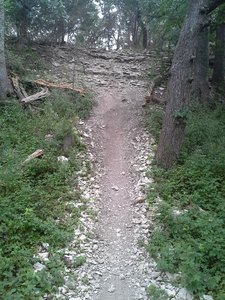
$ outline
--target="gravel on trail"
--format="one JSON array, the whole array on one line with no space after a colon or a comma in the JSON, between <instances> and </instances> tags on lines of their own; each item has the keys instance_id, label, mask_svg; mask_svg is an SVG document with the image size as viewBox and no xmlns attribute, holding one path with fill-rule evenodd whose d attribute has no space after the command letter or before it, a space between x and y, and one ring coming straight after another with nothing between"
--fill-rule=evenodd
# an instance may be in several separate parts
<instances>
[{"instance_id":1,"label":"gravel on trail","mask_svg":"<svg viewBox=\"0 0 225 300\"><path fill-rule=\"evenodd\" d=\"M86 121L80 121L79 128L82 138L87 145L86 160L90 161L93 170L89 175L80 174L79 185L83 198L88 201L91 212L84 212L80 220L81 227L74 231L74 240L65 251L65 260L67 267L65 271L65 284L54 297L58 299L83 300L140 300L151 299L146 292L146 288L152 284L166 291L169 299L186 300L194 299L186 290L172 286L174 275L159 272L153 259L149 257L145 248L149 241L149 234L154 228L156 206L148 207L145 202L146 196L146 188L151 189L152 178L147 177L147 173L150 168L156 146L153 139L145 129L144 122L144 110L142 106L146 89L145 71L157 68L155 53L135 53L131 51L108 51L76 49L74 53L68 48L56 49L51 61L51 71L55 77L67 80L74 78L76 83L89 88L93 92L97 104L93 110L91 117ZM78 257L85 258L85 263L78 268L74 267L72 261ZM77 240L81 241L77 250Z\"/></svg>"}]
</instances>

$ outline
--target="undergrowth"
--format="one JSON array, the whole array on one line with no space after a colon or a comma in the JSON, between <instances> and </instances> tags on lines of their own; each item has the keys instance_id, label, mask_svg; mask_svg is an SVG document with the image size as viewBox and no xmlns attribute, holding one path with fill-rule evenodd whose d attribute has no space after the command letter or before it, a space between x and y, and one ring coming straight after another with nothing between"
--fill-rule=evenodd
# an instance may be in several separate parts
<instances>
[{"instance_id":1,"label":"undergrowth","mask_svg":"<svg viewBox=\"0 0 225 300\"><path fill-rule=\"evenodd\" d=\"M76 208L68 203L72 201L81 201L79 191L70 192L75 185L76 180L75 171L79 170L82 163L78 158L78 154L84 147L74 126L78 116L84 117L88 115L91 107L91 101L86 97L80 97L65 93L52 92L50 97L46 98L36 109L34 114L16 104L0 107L0 196L0 298L5 300L20 299L39 299L42 294L54 292L58 286L63 284L63 278L61 272L63 265L62 254L56 251L65 246L70 240L72 236L72 228L77 224L80 213L85 209L85 205ZM49 243L49 261L44 262L46 268L41 271L35 272L33 267L35 263L41 260L34 255L43 243ZM73 136L73 146L67 154L69 161L63 164L57 161L57 157L63 154L63 138L67 135ZM24 164L25 159L37 149L44 149L44 156L39 159L34 159ZM51 140L46 139L46 135L51 135Z\"/></svg>"},{"instance_id":2,"label":"undergrowth","mask_svg":"<svg viewBox=\"0 0 225 300\"><path fill-rule=\"evenodd\" d=\"M149 192L148 199L150 205L154 202L158 194L162 200L159 206L158 227L152 234L148 248L152 256L158 261L158 269L173 273L181 273L180 283L191 291L198 300L201 294L211 294L215 300L225 300L225 294L225 180L225 111L223 107L219 107L212 112L199 107L193 110L189 117L186 133L178 163L175 167L168 171L154 168L153 173L155 179L154 192ZM160 125L158 113L150 120L156 120L153 127L153 134Z\"/></svg>"},{"instance_id":3,"label":"undergrowth","mask_svg":"<svg viewBox=\"0 0 225 300\"><path fill-rule=\"evenodd\" d=\"M42 58L37 52L34 48L28 46L24 46L17 44L19 43L14 43L6 42L6 60L9 73L10 72L16 73L21 79L21 77L25 78L26 77L30 79L32 77L36 74L38 73L38 74L45 69L45 65Z\"/></svg>"}]
</instances>

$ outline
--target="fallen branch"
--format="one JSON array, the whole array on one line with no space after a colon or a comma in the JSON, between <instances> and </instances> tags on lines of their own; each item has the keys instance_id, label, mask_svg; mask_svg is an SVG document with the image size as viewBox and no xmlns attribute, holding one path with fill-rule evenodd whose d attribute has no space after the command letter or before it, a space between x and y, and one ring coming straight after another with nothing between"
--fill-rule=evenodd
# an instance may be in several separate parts
<instances>
[{"instance_id":1,"label":"fallen branch","mask_svg":"<svg viewBox=\"0 0 225 300\"><path fill-rule=\"evenodd\" d=\"M64 89L71 90L75 92L81 94L79 95L84 96L85 94L85 93L84 89L77 89L73 87L73 84L63 83L60 84L48 82L44 80L40 79L38 80L36 80L35 83L42 86L49 88L53 88Z\"/></svg>"},{"instance_id":2,"label":"fallen branch","mask_svg":"<svg viewBox=\"0 0 225 300\"><path fill-rule=\"evenodd\" d=\"M21 102L27 104L33 102L37 100L39 100L46 97L48 95L49 95L48 89L41 89L43 90L39 92L30 96L28 96L25 98L21 99Z\"/></svg>"},{"instance_id":3,"label":"fallen branch","mask_svg":"<svg viewBox=\"0 0 225 300\"><path fill-rule=\"evenodd\" d=\"M28 97L28 95L25 90L23 86L19 83L19 77L12 73L12 75L10 77L12 83L13 89L15 93L21 101L24 98Z\"/></svg>"},{"instance_id":4,"label":"fallen branch","mask_svg":"<svg viewBox=\"0 0 225 300\"><path fill-rule=\"evenodd\" d=\"M42 149L39 149L35 151L35 152L28 156L28 158L22 163L24 164L36 158L41 158L39 157L43 156L44 152Z\"/></svg>"}]
</instances>

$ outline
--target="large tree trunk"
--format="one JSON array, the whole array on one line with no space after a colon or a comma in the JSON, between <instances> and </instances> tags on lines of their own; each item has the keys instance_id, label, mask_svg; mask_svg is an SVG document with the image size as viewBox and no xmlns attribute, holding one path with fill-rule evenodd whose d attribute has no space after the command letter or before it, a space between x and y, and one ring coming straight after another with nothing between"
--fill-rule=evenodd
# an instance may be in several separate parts
<instances>
[{"instance_id":1,"label":"large tree trunk","mask_svg":"<svg viewBox=\"0 0 225 300\"><path fill-rule=\"evenodd\" d=\"M0 100L4 99L9 89L9 84L7 74L5 61L4 44L4 1L2 0L0 0Z\"/></svg>"},{"instance_id":2,"label":"large tree trunk","mask_svg":"<svg viewBox=\"0 0 225 300\"><path fill-rule=\"evenodd\" d=\"M183 138L186 125L186 115L192 101L196 100L196 96L205 102L208 92L208 43L207 14L201 12L201 8L205 6L207 0L189 0L189 5L188 10L175 52L171 69L171 75L168 83L166 99L167 101L167 105L159 144L156 156L156 160L158 165L164 168L170 168L176 162L180 149Z\"/></svg>"},{"instance_id":3,"label":"large tree trunk","mask_svg":"<svg viewBox=\"0 0 225 300\"><path fill-rule=\"evenodd\" d=\"M204 103L208 98L208 24L208 14L213 11L216 7L225 2L225 0L189 0L188 11L182 28L177 46L174 55L171 71L171 76L168 83L166 96L167 104L165 115L158 148L156 155L156 161L159 166L168 169L174 165L179 154L186 126L186 115L192 101L200 100Z\"/></svg>"},{"instance_id":4,"label":"large tree trunk","mask_svg":"<svg viewBox=\"0 0 225 300\"><path fill-rule=\"evenodd\" d=\"M212 81L215 85L221 85L224 83L225 69L225 23L218 25L218 27L216 33L216 41L215 56L213 72Z\"/></svg>"}]
</instances>

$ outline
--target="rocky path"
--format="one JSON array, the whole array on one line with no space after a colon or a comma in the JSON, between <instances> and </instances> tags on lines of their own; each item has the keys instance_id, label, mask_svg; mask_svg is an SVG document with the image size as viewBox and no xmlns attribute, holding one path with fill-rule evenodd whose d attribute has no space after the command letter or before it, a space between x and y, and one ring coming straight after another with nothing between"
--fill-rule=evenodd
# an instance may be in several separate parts
<instances>
[{"instance_id":1,"label":"rocky path","mask_svg":"<svg viewBox=\"0 0 225 300\"><path fill-rule=\"evenodd\" d=\"M144 197L141 187L149 181L142 173L147 167L148 137L144 132L143 117L143 111L142 107L144 90L143 71L147 57L139 55L136 65L129 60L130 56L123 60L116 58L108 60L100 58L101 62L98 66L102 71L92 73L98 73L97 84L93 87L96 94L96 100L98 104L94 111L92 116L87 125L92 129L93 153L97 159L99 172L102 176L99 184L102 195L99 204L98 222L96 226L96 232L98 236L98 242L92 255L92 259L98 263L90 268L93 274L101 274L96 279L90 294L90 299L97 300L113 299L117 300L134 299L146 299L145 293L146 281L146 273L149 268L149 263L143 248L138 245L147 241L148 221L145 215L147 211L144 202L135 207L134 202ZM145 143L146 153L139 153ZM104 72L103 79L98 76ZM140 180L142 175L145 182Z\"/></svg>"},{"instance_id":2,"label":"rocky path","mask_svg":"<svg viewBox=\"0 0 225 300\"><path fill-rule=\"evenodd\" d=\"M90 119L86 122L80 122L80 129L88 146L89 159L94 163L94 174L86 177L81 176L79 185L84 197L97 215L96 221L88 214L83 215L81 221L82 225L80 229L75 231L74 241L65 252L68 260L78 255L77 251L74 247L76 240L80 239L80 253L86 257L86 263L78 269L68 268L65 286L61 288L57 298L75 300L140 300L148 299L146 289L150 284L154 284L166 290L171 299L188 299L186 293L183 298L178 295L179 291L171 285L169 275L158 272L154 261L148 257L144 247L148 241L148 233L153 229L154 213L154 206L150 211L144 201L147 186L153 181L146 176L155 144L144 128L144 114L142 106L146 89L145 74L147 68L154 68L156 63L151 54L145 53L121 52L89 51L78 49L73 51L65 49L56 49L52 58L50 71L54 74L56 80L67 81L74 80L82 86L89 87L94 93L97 104Z\"/></svg>"},{"instance_id":3,"label":"rocky path","mask_svg":"<svg viewBox=\"0 0 225 300\"><path fill-rule=\"evenodd\" d=\"M141 91L130 87L124 87L124 92L125 96L121 97L120 91L113 87L110 92L106 88L99 92L98 98L100 101L93 118L89 121L95 124L101 124L101 146L102 167L104 174L100 183L102 192L101 207L97 229L98 234L102 242L96 257L101 253L101 257L104 262L102 269L104 273L100 281L100 290L93 299L142 299L142 294L136 289L140 282L140 278L137 269L143 260L138 257L137 235L135 231L137 224L141 224L141 219L135 219L134 203L140 195L138 191L134 188L138 186L138 177L134 168L136 151L132 144L139 135L138 128L140 128L140 114L138 114L137 102L141 108L142 95ZM128 104L122 101L127 98ZM99 133L97 130L97 137L99 140Z\"/></svg>"}]
</instances>

